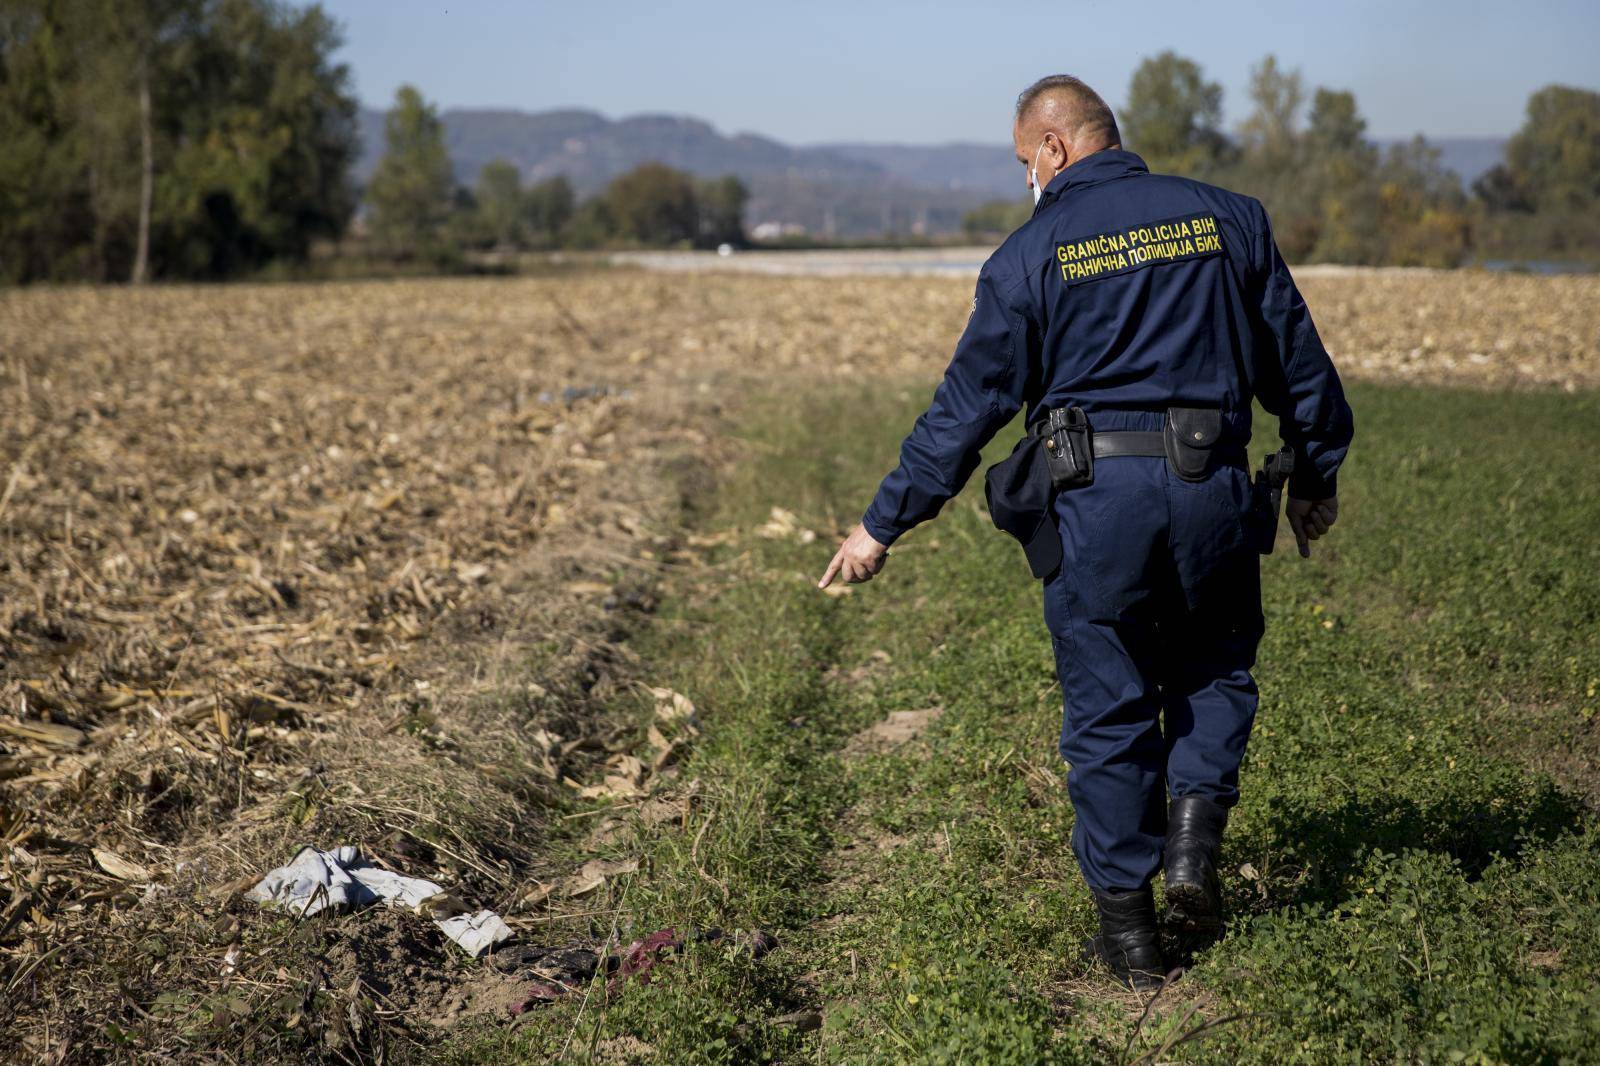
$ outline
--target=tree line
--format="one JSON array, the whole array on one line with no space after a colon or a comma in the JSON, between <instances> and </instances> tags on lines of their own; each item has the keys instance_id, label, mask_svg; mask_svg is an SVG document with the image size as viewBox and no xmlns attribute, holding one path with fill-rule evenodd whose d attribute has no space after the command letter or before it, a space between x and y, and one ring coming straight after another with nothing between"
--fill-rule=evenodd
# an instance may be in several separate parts
<instances>
[{"instance_id":1,"label":"tree line","mask_svg":"<svg viewBox=\"0 0 1600 1066\"><path fill-rule=\"evenodd\" d=\"M1154 171L1181 174L1258 196L1269 210L1280 247L1288 260L1362 264L1453 266L1475 259L1593 259L1600 251L1600 93L1552 84L1531 95L1523 127L1508 141L1504 160L1465 190L1458 176L1442 167L1438 150L1419 137L1383 151L1366 138L1366 123L1351 92L1318 87L1309 92L1301 75L1268 56L1250 72L1250 112L1232 136L1221 127L1223 90L1192 60L1170 51L1145 59L1133 73L1119 121L1125 147L1140 154ZM965 217L964 226L971 235L1004 232L1028 216L1027 207L1006 202L987 205Z\"/></svg>"},{"instance_id":2,"label":"tree line","mask_svg":"<svg viewBox=\"0 0 1600 1066\"><path fill-rule=\"evenodd\" d=\"M582 201L564 176L527 183L516 165L501 159L485 166L469 189L458 186L435 109L412 87L400 89L386 122L384 155L363 191L351 179L360 147L349 70L335 60L340 30L321 8L268 0L0 0L0 283L42 280L141 281L150 278L223 278L306 261L316 243L344 240L382 257L446 266L478 250L741 244L748 191L735 176L706 181L660 164L640 165ZM1476 258L1594 258L1600 248L1600 93L1556 85L1535 92L1503 161L1466 190L1423 139L1381 151L1371 144L1352 93L1307 86L1269 56L1252 72L1250 114L1233 135L1221 128L1222 90L1191 60L1169 52L1148 59L1135 71L1121 118L1126 143L1157 169L1192 175L1260 196L1272 212L1280 245L1290 259L1450 266ZM989 206L966 219L970 233L1004 233L1028 216L1019 199Z\"/></svg>"},{"instance_id":3,"label":"tree line","mask_svg":"<svg viewBox=\"0 0 1600 1066\"><path fill-rule=\"evenodd\" d=\"M523 187L518 169L502 160L486 166L471 189L457 187L436 114L413 88L401 89L387 123L387 152L365 191L357 189L351 173L359 154L358 111L347 67L332 58L342 42L337 26L320 8L265 0L0 0L0 283L79 280L139 282L153 277L211 279L253 274L270 264L304 264L317 241L341 241L354 227L380 255L447 267L473 249L741 243L746 190L734 177L705 182L656 163L637 168L581 204L565 177Z\"/></svg>"},{"instance_id":4,"label":"tree line","mask_svg":"<svg viewBox=\"0 0 1600 1066\"><path fill-rule=\"evenodd\" d=\"M732 175L705 181L659 163L645 163L613 179L602 191L580 203L568 178L559 175L525 186L518 166L501 158L484 165L471 189L458 186L435 108L412 85L400 87L385 121L385 150L364 192L367 214L362 227L375 252L391 258L450 265L468 251L687 245L697 247L745 244L742 218L749 193Z\"/></svg>"},{"instance_id":5,"label":"tree line","mask_svg":"<svg viewBox=\"0 0 1600 1066\"><path fill-rule=\"evenodd\" d=\"M275 259L304 260L314 239L341 235L356 204L348 172L356 156L356 102L350 91L348 70L330 59L340 41L336 26L319 7L297 8L265 0L0 0L0 280L143 280L154 275L211 279L255 270Z\"/></svg>"}]
</instances>

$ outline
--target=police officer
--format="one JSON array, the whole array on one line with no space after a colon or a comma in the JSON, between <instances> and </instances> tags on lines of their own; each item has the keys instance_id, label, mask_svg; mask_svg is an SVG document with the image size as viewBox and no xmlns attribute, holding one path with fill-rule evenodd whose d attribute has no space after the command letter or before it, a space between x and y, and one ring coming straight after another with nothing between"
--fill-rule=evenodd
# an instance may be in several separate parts
<instances>
[{"instance_id":1,"label":"police officer","mask_svg":"<svg viewBox=\"0 0 1600 1066\"><path fill-rule=\"evenodd\" d=\"M1352 417L1337 374L1273 239L1267 214L1255 199L1185 178L1152 174L1138 156L1122 149L1114 115L1098 95L1075 77L1043 77L1018 97L1012 139L1035 200L1034 214L983 264L969 321L942 382L901 448L900 459L818 583L869 581L898 537L935 514L969 480L984 444L1026 404L1028 435L1010 463L1034 489L1047 466L1051 480L1035 528L1011 522L1043 587L1044 612L1065 701L1060 746L1076 816L1071 845L1098 907L1100 931L1088 948L1122 980L1147 988L1165 973L1151 881L1163 869L1168 920L1182 938L1214 936L1223 922L1216 855L1259 699L1251 671L1263 626L1259 580L1262 500L1245 464L1253 398L1276 417L1293 461L1286 511L1302 557L1338 518L1335 477L1352 437ZM990 511L1010 514L1018 500L994 486L991 470Z\"/></svg>"}]
</instances>

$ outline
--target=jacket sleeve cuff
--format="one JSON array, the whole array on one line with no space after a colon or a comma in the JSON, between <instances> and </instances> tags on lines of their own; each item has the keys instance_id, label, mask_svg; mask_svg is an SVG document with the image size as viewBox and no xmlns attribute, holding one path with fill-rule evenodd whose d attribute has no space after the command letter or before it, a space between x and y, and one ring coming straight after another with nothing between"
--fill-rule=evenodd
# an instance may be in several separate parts
<instances>
[{"instance_id":1,"label":"jacket sleeve cuff","mask_svg":"<svg viewBox=\"0 0 1600 1066\"><path fill-rule=\"evenodd\" d=\"M1295 469L1289 480L1289 495L1299 500L1322 500L1336 496L1336 472L1323 476L1303 454L1296 457Z\"/></svg>"},{"instance_id":2,"label":"jacket sleeve cuff","mask_svg":"<svg viewBox=\"0 0 1600 1066\"><path fill-rule=\"evenodd\" d=\"M873 539L886 546L891 545L904 531L883 524L877 520L870 510L861 518L863 526Z\"/></svg>"}]
</instances>

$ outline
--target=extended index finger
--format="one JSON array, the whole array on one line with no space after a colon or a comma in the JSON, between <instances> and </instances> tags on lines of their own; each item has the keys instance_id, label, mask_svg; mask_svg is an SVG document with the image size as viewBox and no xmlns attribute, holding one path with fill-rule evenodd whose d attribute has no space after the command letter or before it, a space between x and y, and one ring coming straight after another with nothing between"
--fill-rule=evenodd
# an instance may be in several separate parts
<instances>
[{"instance_id":1,"label":"extended index finger","mask_svg":"<svg viewBox=\"0 0 1600 1066\"><path fill-rule=\"evenodd\" d=\"M818 583L818 588L827 588L842 566L843 552L841 548L834 556Z\"/></svg>"},{"instance_id":2,"label":"extended index finger","mask_svg":"<svg viewBox=\"0 0 1600 1066\"><path fill-rule=\"evenodd\" d=\"M1310 548L1308 539L1300 516L1291 512L1288 516L1291 529L1296 539L1299 552L1302 558L1310 558Z\"/></svg>"}]
</instances>

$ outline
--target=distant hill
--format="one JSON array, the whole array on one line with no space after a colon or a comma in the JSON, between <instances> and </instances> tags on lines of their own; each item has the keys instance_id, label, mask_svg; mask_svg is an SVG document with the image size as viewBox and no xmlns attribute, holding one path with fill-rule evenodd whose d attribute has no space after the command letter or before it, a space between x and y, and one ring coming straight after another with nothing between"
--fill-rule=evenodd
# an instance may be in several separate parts
<instances>
[{"instance_id":1,"label":"distant hill","mask_svg":"<svg viewBox=\"0 0 1600 1066\"><path fill-rule=\"evenodd\" d=\"M581 194L593 193L616 176L646 161L659 161L705 178L736 173L752 191L748 221L799 225L811 234L856 237L890 232L939 234L956 231L964 212L992 197L990 193L904 178L871 161L816 147L795 147L755 134L724 135L698 119L660 115L639 115L613 121L595 112L569 110L534 113L498 110L454 109L440 113L458 182L471 185L483 165L500 156L517 165L528 182L565 174ZM384 112L366 109L359 118L364 147L356 174L364 182L382 152Z\"/></svg>"},{"instance_id":2,"label":"distant hill","mask_svg":"<svg viewBox=\"0 0 1600 1066\"><path fill-rule=\"evenodd\" d=\"M518 165L530 181L565 173L581 191L596 188L642 161L657 161L706 176L736 173L742 176L800 174L814 180L882 179L881 168L818 149L799 149L753 134L724 135L699 119L662 115L640 115L612 121L593 111L569 110L534 113L500 110L446 110L441 116L458 179L470 185L483 165L500 156ZM360 177L371 171L382 148L383 112L368 111L362 116L366 145Z\"/></svg>"},{"instance_id":3,"label":"distant hill","mask_svg":"<svg viewBox=\"0 0 1600 1066\"><path fill-rule=\"evenodd\" d=\"M858 162L869 163L903 180L954 191L977 192L987 199L1027 196L1026 177L1009 144L954 143L930 146L860 143L817 144L818 149Z\"/></svg>"},{"instance_id":4,"label":"distant hill","mask_svg":"<svg viewBox=\"0 0 1600 1066\"><path fill-rule=\"evenodd\" d=\"M963 213L989 200L1026 197L1025 178L1009 144L956 143L928 146L858 143L793 146L752 133L725 135L700 119L665 115L640 115L614 120L587 110L528 111L452 108L441 113L447 144L460 183L471 185L484 164L502 156L517 165L528 182L564 174L584 196L640 163L656 160L706 178L736 173L752 191L747 218L752 226L766 222L801 227L811 235L850 238L894 233L939 235L958 231ZM1444 166L1456 171L1467 185L1501 159L1505 138L1439 138ZM364 149L355 174L361 182L370 175L382 150L384 112L368 109L359 116Z\"/></svg>"}]
</instances>

